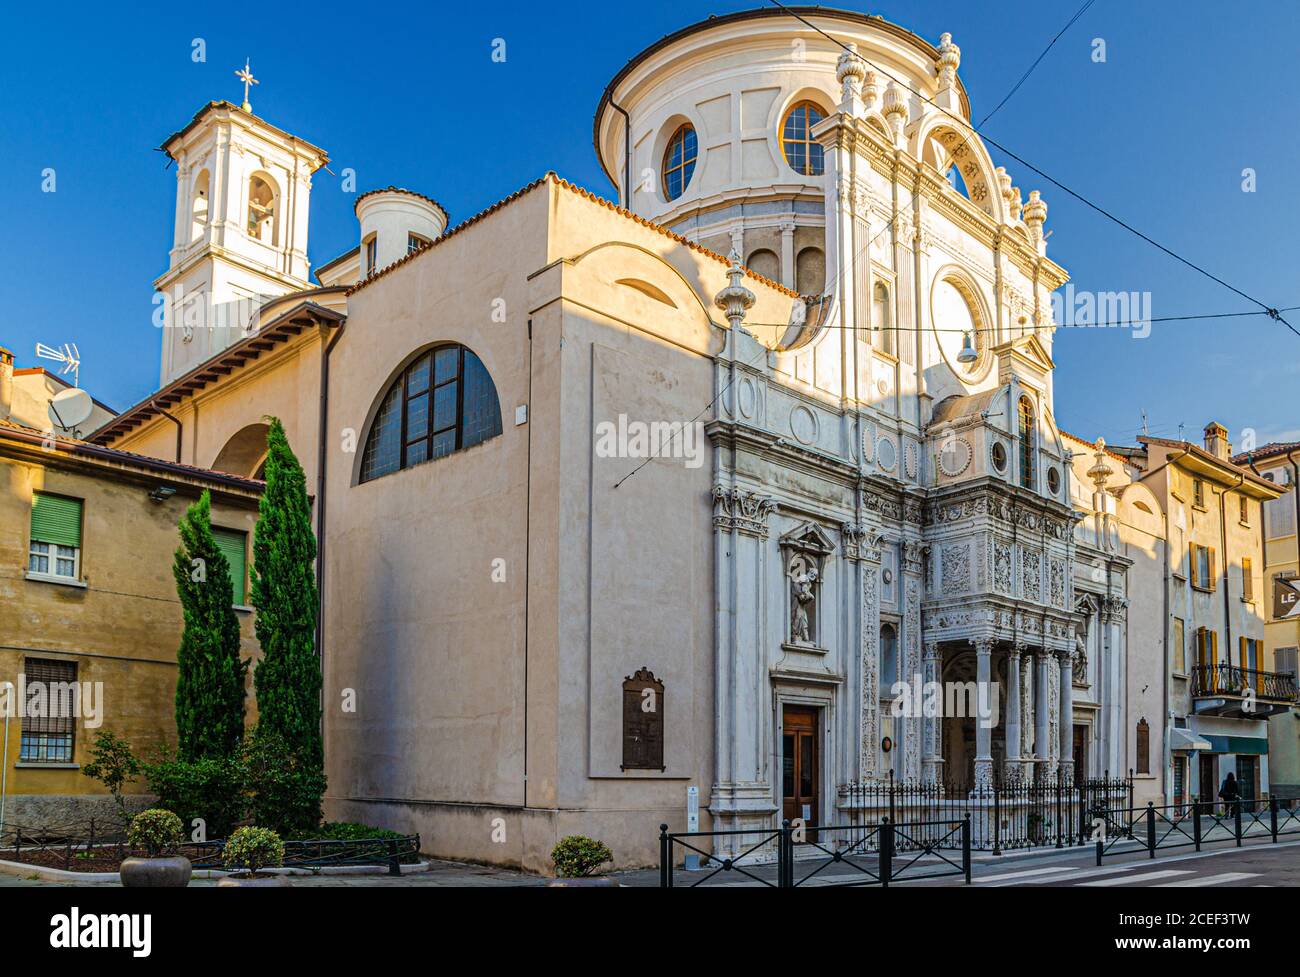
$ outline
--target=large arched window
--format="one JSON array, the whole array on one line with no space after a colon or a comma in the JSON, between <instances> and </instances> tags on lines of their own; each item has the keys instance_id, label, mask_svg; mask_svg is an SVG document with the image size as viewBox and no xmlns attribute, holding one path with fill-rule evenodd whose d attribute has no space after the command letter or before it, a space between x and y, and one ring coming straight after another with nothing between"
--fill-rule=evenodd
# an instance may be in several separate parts
<instances>
[{"instance_id":1,"label":"large arched window","mask_svg":"<svg viewBox=\"0 0 1300 977\"><path fill-rule=\"evenodd\" d=\"M493 381L477 355L463 346L452 344L436 347L421 354L401 374L386 393L366 439L360 476L363 482L471 447L502 433L499 402Z\"/></svg>"},{"instance_id":2,"label":"large arched window","mask_svg":"<svg viewBox=\"0 0 1300 977\"><path fill-rule=\"evenodd\" d=\"M810 134L812 128L825 118L825 113L812 101L801 101L791 108L783 122L780 135L780 143L783 156L792 169L803 175L821 175L824 170L824 160L823 147L812 138Z\"/></svg>"},{"instance_id":3,"label":"large arched window","mask_svg":"<svg viewBox=\"0 0 1300 977\"><path fill-rule=\"evenodd\" d=\"M1034 488L1035 429L1034 410L1028 397L1022 396L1019 402L1018 414L1019 422L1020 474L1020 485L1026 488Z\"/></svg>"},{"instance_id":4,"label":"large arched window","mask_svg":"<svg viewBox=\"0 0 1300 977\"><path fill-rule=\"evenodd\" d=\"M670 201L680 197L690 182L697 159L697 135L691 124L682 124L674 133L668 142L663 161L663 188L666 198Z\"/></svg>"}]
</instances>

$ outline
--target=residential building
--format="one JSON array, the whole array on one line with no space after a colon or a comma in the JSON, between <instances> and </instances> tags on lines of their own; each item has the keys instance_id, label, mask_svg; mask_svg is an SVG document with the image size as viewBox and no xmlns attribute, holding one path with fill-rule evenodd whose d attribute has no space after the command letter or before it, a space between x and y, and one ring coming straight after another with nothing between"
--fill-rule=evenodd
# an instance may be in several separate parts
<instances>
[{"instance_id":1,"label":"residential building","mask_svg":"<svg viewBox=\"0 0 1300 977\"><path fill-rule=\"evenodd\" d=\"M1300 646L1300 566L1297 562L1297 526L1300 522L1300 497L1295 490L1300 478L1300 442L1274 442L1236 456L1234 462L1248 468L1285 491L1283 495L1264 504L1261 530L1263 535L1259 603L1265 618L1264 658L1273 670L1300 680L1297 651ZM1271 717L1269 723L1270 785L1273 793L1292 801L1300 797L1300 713L1293 707Z\"/></svg>"},{"instance_id":2,"label":"residential building","mask_svg":"<svg viewBox=\"0 0 1300 977\"><path fill-rule=\"evenodd\" d=\"M4 721L3 821L40 829L112 813L106 789L81 773L97 731L106 730L127 739L138 755L148 758L158 746L175 746L174 701L178 650L183 624L172 571L180 515L205 489L212 493L214 525L231 558L245 657L257 656L244 571L262 483L107 448L0 420L0 553L0 720ZM134 808L146 802L144 781L134 781L124 788Z\"/></svg>"}]
</instances>

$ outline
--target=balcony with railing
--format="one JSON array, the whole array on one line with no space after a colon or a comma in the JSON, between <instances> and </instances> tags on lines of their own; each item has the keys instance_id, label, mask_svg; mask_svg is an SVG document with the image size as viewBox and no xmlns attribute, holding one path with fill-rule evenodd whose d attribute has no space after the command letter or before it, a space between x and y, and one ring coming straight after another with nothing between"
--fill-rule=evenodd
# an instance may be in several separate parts
<instances>
[{"instance_id":1,"label":"balcony with railing","mask_svg":"<svg viewBox=\"0 0 1300 977\"><path fill-rule=\"evenodd\" d=\"M1269 672L1223 663L1212 665L1195 665L1191 672L1191 691L1197 713L1239 718L1265 718L1272 714L1284 712L1296 705L1300 695L1295 676L1291 673Z\"/></svg>"}]
</instances>

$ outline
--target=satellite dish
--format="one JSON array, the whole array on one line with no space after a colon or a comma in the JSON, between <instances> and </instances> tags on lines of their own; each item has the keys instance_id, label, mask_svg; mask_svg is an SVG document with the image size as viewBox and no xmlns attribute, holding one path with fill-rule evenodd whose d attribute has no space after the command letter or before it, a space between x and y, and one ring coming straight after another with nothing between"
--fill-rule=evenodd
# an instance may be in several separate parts
<instances>
[{"instance_id":1,"label":"satellite dish","mask_svg":"<svg viewBox=\"0 0 1300 977\"><path fill-rule=\"evenodd\" d=\"M53 424L66 430L71 430L86 421L93 413L94 405L92 398L83 388L68 388L55 395L49 402L48 413Z\"/></svg>"}]
</instances>

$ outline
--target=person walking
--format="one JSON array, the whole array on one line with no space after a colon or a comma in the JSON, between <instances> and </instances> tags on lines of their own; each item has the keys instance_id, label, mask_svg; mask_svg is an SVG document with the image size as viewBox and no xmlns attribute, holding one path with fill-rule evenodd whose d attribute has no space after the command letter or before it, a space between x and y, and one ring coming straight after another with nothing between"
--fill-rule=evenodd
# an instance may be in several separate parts
<instances>
[{"instance_id":1,"label":"person walking","mask_svg":"<svg viewBox=\"0 0 1300 977\"><path fill-rule=\"evenodd\" d=\"M1224 802L1225 816L1232 814L1234 806L1239 801L1240 791L1234 773L1229 771L1218 793L1218 797Z\"/></svg>"}]
</instances>

